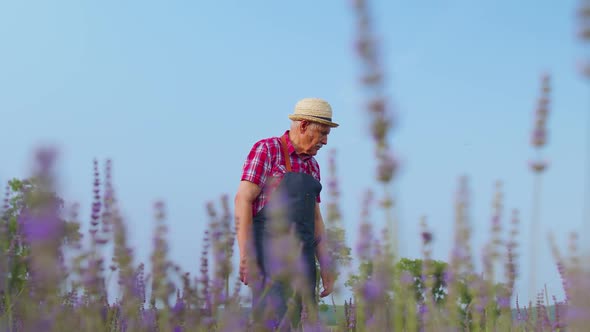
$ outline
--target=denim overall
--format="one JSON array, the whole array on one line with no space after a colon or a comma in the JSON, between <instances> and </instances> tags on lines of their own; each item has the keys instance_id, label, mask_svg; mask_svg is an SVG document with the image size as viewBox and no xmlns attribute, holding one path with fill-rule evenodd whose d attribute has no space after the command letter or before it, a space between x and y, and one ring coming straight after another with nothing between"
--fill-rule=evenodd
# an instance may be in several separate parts
<instances>
[{"instance_id":1,"label":"denim overall","mask_svg":"<svg viewBox=\"0 0 590 332\"><path fill-rule=\"evenodd\" d=\"M267 204L253 217L253 229L257 262L263 278L263 282L269 289L265 296L261 296L254 291L254 305L258 305L260 310L264 310L266 306L273 305L274 315L279 321L287 311L287 301L292 285L281 282L275 282L271 280L273 267L269 265L269 250L292 250L288 248L273 247L269 246L269 240L273 235L270 222L281 222L270 217L276 215L274 209L280 208L283 221L289 227L294 228L295 233L302 246L301 253L302 269L297 273L302 273L308 283L302 291L307 293L312 303L316 303L316 268L315 251L317 244L315 237L315 210L316 200L322 188L321 184L312 176L306 173L292 172L290 161L284 136L281 140L281 145L286 163L287 171ZM301 308L300 297L296 303L297 308ZM301 312L296 312L294 316L298 316Z\"/></svg>"}]
</instances>

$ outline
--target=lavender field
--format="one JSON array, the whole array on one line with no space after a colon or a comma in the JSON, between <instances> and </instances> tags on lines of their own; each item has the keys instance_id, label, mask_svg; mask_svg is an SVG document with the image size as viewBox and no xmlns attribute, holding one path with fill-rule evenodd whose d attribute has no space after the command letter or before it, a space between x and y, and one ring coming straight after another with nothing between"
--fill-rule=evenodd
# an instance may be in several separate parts
<instances>
[{"instance_id":1,"label":"lavender field","mask_svg":"<svg viewBox=\"0 0 590 332\"><path fill-rule=\"evenodd\" d=\"M306 303L301 313L287 312L300 318L296 325L286 318L278 322L270 320L274 307L263 308L262 318L253 319L248 286L243 285L236 273L236 223L234 219L232 191L206 205L205 232L197 235L202 247L199 253L190 253L199 264L197 273L188 272L171 252L170 228L181 226L168 216L168 201L157 201L152 208L153 219L145 222L153 233L148 260L143 262L129 235L138 230L130 228L125 216L125 201L120 199L117 173L117 158L94 159L92 164L93 182L88 184L88 193L92 194L91 215L81 215L79 203L66 200L59 190L60 177L65 175L58 162L62 152L48 144L34 151L33 167L29 177L5 179L0 219L0 331L273 331L587 331L590 323L590 260L583 247L581 230L566 230L570 238L545 240L537 225L548 202L542 202L544 177L551 168L545 157L553 113L552 94L559 79L550 73L539 72L537 99L529 101L534 110L529 128L521 128L530 138L530 151L535 157L528 162L533 187L526 189L532 199L532 205L512 209L505 201L506 193L502 182L496 182L489 221L475 224L472 219L472 178L460 177L454 193L448 193L453 206L451 252L441 254L437 246L438 237L429 218L422 218L416 238L412 240L421 247L420 258L404 256L399 231L403 223L416 222L398 219L397 185L402 167L393 135L397 127L395 109L389 89L389 71L383 57L384 44L380 40L371 1L357 0L347 2L354 21L349 23L355 35L351 52L360 69L357 76L364 106L362 112L370 133L375 167L369 171L376 182L365 191L359 204L362 213L353 230L344 219L341 184L343 176L337 157L347 151L331 151L323 168L322 197L331 267L342 287L318 303ZM537 253L541 247L549 248L553 255L552 265L560 276L562 291L558 294L544 287L544 274L531 273L523 283L528 289L517 289L517 280L522 278L522 262L527 261L532 270L545 263ZM281 259L279 278L288 283L299 285L297 258L298 243L286 232L275 245L277 254ZM590 40L590 0L581 0L574 17L578 42L587 47ZM486 243L473 243L474 227L486 228ZM585 84L590 83L590 61L576 73ZM541 239L523 247L517 240L523 234ZM580 122L590 120L590 99L575 101L586 104L587 114ZM521 218L520 208L531 209L531 220ZM356 234L356 242L349 243L350 234ZM534 299L521 294L536 294ZM590 206L586 196L583 207Z\"/></svg>"}]
</instances>

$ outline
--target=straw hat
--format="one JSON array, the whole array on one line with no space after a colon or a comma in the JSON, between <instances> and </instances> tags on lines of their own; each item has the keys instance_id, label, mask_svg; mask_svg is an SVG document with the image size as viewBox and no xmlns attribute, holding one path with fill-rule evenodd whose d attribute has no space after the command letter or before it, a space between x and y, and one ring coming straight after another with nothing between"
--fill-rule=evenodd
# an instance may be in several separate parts
<instances>
[{"instance_id":1,"label":"straw hat","mask_svg":"<svg viewBox=\"0 0 590 332\"><path fill-rule=\"evenodd\" d=\"M330 104L326 101L322 99L318 98L305 98L297 102L295 106L294 113L289 115L289 119L294 120L306 120L326 125L330 127L336 127L340 126L336 123L332 122L332 110Z\"/></svg>"}]
</instances>

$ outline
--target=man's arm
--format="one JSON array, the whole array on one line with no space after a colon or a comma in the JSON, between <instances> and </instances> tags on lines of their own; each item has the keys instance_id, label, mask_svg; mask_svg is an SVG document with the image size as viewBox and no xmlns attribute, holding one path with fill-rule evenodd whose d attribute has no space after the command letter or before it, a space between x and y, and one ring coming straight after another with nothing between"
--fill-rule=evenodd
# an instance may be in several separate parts
<instances>
[{"instance_id":1,"label":"man's arm","mask_svg":"<svg viewBox=\"0 0 590 332\"><path fill-rule=\"evenodd\" d=\"M314 232L317 243L316 252L316 256L321 265L323 265L327 257L328 252L325 243L325 228L319 205L316 201L315 208L315 228Z\"/></svg>"},{"instance_id":2,"label":"man's arm","mask_svg":"<svg viewBox=\"0 0 590 332\"><path fill-rule=\"evenodd\" d=\"M322 282L324 288L320 295L322 297L329 295L333 291L334 283L334 275L331 270L331 264L328 249L326 244L327 242L325 228L319 205L319 203L316 203L315 208L315 237L318 242L316 249L316 256L320 264L320 270Z\"/></svg>"},{"instance_id":3,"label":"man's arm","mask_svg":"<svg viewBox=\"0 0 590 332\"><path fill-rule=\"evenodd\" d=\"M247 277L248 273L247 268L248 260L248 256L251 244L252 224L253 215L252 212L252 204L261 191L261 188L257 185L251 182L244 180L240 182L234 203L235 207L235 224L239 249L240 259L240 278L247 286L248 282Z\"/></svg>"}]
</instances>

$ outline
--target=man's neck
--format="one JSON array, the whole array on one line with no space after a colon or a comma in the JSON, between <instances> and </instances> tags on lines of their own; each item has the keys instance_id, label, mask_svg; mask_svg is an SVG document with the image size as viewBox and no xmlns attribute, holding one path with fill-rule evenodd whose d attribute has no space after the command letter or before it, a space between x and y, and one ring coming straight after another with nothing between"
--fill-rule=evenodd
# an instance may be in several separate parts
<instances>
[{"instance_id":1,"label":"man's neck","mask_svg":"<svg viewBox=\"0 0 590 332\"><path fill-rule=\"evenodd\" d=\"M296 153L299 154L301 153L301 149L299 147L298 143L298 138L295 133L294 133L291 131L289 131L288 136L289 134L289 139L294 148Z\"/></svg>"}]
</instances>

